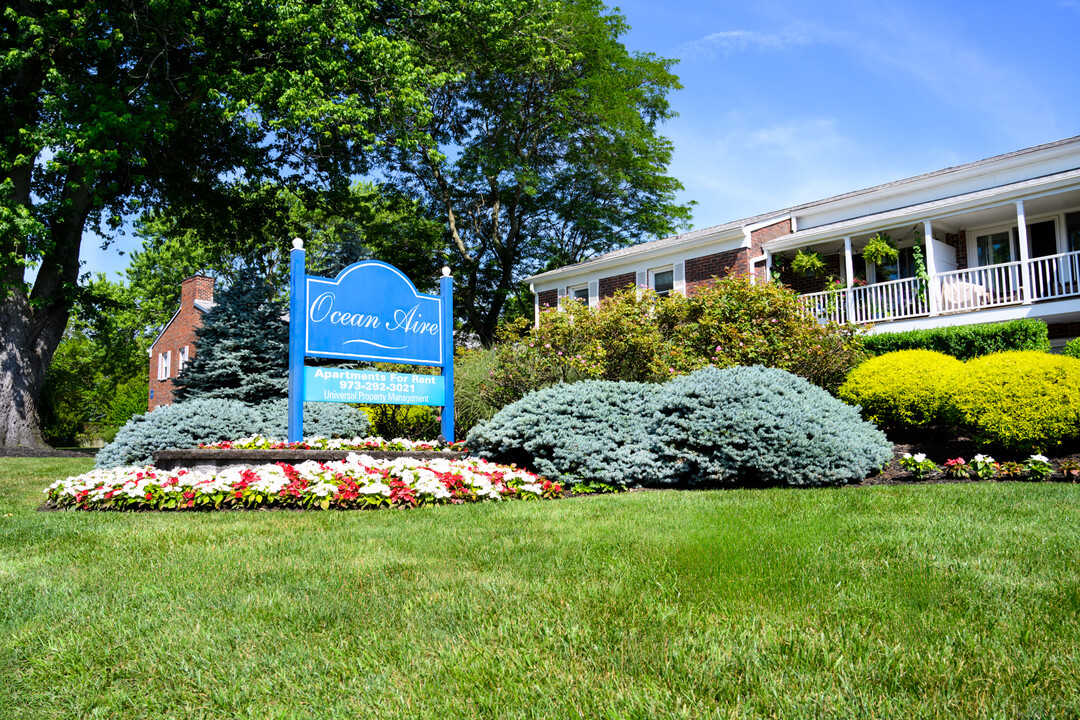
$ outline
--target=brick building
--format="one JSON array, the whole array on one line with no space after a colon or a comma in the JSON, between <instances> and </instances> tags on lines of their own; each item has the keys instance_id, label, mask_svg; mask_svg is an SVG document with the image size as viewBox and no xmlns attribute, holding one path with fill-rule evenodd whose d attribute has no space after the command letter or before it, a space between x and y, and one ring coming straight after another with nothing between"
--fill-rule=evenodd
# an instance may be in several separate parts
<instances>
[{"instance_id":1,"label":"brick building","mask_svg":"<svg viewBox=\"0 0 1080 720\"><path fill-rule=\"evenodd\" d=\"M1078 136L849 193L629 247L527 278L534 294L536 316L568 297L595 306L624 286L651 288L658 293L694 293L696 288L731 273L749 274L757 283L778 280L800 292L804 306L821 319L870 325L873 332L1003 321L1027 316L1046 320L1054 346L1080 333L1080 140ZM863 249L876 238L887 235L898 254L892 262L877 264L864 258ZM792 260L800 253L817 253L825 270L813 275L792 272ZM915 245L923 246L926 273L920 276Z\"/></svg>"},{"instance_id":2,"label":"brick building","mask_svg":"<svg viewBox=\"0 0 1080 720\"><path fill-rule=\"evenodd\" d=\"M174 388L173 382L186 363L194 357L194 346L196 338L196 330L202 325L202 316L214 306L214 282L212 278L200 275L195 275L184 280L181 285L181 301L178 309L153 342L149 350L149 411L163 405L172 404Z\"/></svg>"}]
</instances>

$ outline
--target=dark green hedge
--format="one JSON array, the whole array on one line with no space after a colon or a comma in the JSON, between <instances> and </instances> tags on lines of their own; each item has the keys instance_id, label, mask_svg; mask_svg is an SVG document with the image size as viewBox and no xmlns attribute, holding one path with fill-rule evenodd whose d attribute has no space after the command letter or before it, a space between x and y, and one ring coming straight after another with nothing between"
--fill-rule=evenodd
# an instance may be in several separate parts
<instances>
[{"instance_id":1,"label":"dark green hedge","mask_svg":"<svg viewBox=\"0 0 1080 720\"><path fill-rule=\"evenodd\" d=\"M874 356L902 350L920 349L931 350L949 355L964 361L997 352L1023 350L1050 351L1047 323L1033 319L1019 319L1002 323L946 327L895 333L883 333L865 336L864 343L867 352Z\"/></svg>"}]
</instances>

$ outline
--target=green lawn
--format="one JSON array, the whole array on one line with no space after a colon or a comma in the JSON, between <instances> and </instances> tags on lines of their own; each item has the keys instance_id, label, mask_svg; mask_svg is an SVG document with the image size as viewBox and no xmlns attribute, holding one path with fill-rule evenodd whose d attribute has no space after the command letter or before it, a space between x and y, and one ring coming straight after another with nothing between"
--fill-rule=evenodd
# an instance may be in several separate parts
<instances>
[{"instance_id":1,"label":"green lawn","mask_svg":"<svg viewBox=\"0 0 1080 720\"><path fill-rule=\"evenodd\" d=\"M42 489L55 478L89 469L90 461L0 460L0 718L410 718L1001 717L1080 717L1080 485L986 484L799 490L637 493L556 501L453 506L407 511L184 514L38 513Z\"/></svg>"}]
</instances>

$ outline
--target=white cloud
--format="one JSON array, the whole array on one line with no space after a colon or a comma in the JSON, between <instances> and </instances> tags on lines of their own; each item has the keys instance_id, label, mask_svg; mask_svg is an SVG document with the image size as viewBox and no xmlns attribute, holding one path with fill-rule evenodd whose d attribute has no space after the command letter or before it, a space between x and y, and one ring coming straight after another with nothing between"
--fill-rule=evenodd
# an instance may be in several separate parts
<instances>
[{"instance_id":1,"label":"white cloud","mask_svg":"<svg viewBox=\"0 0 1080 720\"><path fill-rule=\"evenodd\" d=\"M686 196L699 202L694 211L696 228L706 227L829 197L910 176L938 167L939 159L921 154L885 161L860 141L844 132L839 120L827 116L771 119L730 112L716 119L711 132L703 135L699 129L672 133L676 148L670 172L686 185ZM940 168L951 163L942 157Z\"/></svg>"},{"instance_id":2,"label":"white cloud","mask_svg":"<svg viewBox=\"0 0 1080 720\"><path fill-rule=\"evenodd\" d=\"M734 52L739 52L752 48L768 50L781 50L794 46L806 44L811 40L805 33L793 28L789 28L776 33L766 33L750 30L735 30L716 32L697 40L684 43L677 50L678 56L684 58L713 58L720 54L728 55Z\"/></svg>"}]
</instances>

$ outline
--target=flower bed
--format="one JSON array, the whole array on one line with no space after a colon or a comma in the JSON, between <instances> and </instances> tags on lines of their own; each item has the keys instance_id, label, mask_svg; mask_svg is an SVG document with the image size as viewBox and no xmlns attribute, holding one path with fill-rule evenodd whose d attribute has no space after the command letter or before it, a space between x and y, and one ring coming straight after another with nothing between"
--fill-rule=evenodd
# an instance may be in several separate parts
<instances>
[{"instance_id":1,"label":"flower bed","mask_svg":"<svg viewBox=\"0 0 1080 720\"><path fill-rule=\"evenodd\" d=\"M555 498L563 496L563 487L522 469L475 459L458 460L401 458L381 461L362 455L350 454L345 461L320 463L311 461L293 465L282 463L211 473L158 470L152 467L129 467L97 470L56 482L44 491L48 496L47 507L95 510L161 510L278 508L321 509L404 508L435 504L456 504L489 500Z\"/></svg>"},{"instance_id":2,"label":"flower bed","mask_svg":"<svg viewBox=\"0 0 1080 720\"><path fill-rule=\"evenodd\" d=\"M198 448L213 449L263 450L310 450L361 451L423 451L427 452L450 451L461 451L465 449L464 443L445 443L438 440L416 441L403 438L396 438L389 440L379 437L373 437L345 439L334 439L322 437L311 437L297 443L289 443L276 438L270 438L259 435L252 436L236 440L199 444Z\"/></svg>"}]
</instances>

